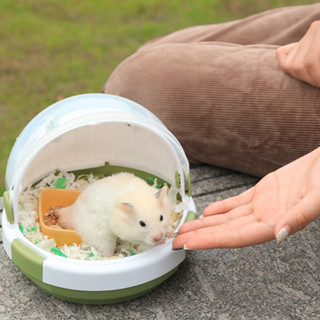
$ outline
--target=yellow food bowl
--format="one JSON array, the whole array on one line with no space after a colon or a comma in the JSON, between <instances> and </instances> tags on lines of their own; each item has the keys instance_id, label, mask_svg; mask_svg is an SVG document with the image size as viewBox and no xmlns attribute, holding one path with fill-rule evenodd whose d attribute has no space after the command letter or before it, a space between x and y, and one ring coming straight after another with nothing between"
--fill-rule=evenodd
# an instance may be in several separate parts
<instances>
[{"instance_id":1,"label":"yellow food bowl","mask_svg":"<svg viewBox=\"0 0 320 320\"><path fill-rule=\"evenodd\" d=\"M40 192L39 201L39 218L40 226L42 233L50 237L55 239L57 246L62 246L66 244L68 245L73 243L78 244L82 243L81 237L77 234L75 230L62 229L55 227L51 227L45 224L44 220L45 214L50 207L55 206L70 206L75 202L81 191L76 190L54 189L44 189Z\"/></svg>"}]
</instances>

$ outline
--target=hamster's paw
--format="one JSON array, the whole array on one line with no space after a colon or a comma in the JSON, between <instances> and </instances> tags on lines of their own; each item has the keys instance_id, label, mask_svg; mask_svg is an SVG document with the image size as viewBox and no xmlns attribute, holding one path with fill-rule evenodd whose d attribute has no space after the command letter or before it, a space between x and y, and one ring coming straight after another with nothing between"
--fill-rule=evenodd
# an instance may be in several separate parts
<instances>
[{"instance_id":1,"label":"hamster's paw","mask_svg":"<svg viewBox=\"0 0 320 320\"><path fill-rule=\"evenodd\" d=\"M166 238L170 239L173 238L174 238L174 232L175 231L171 230L167 232L164 238L157 243L157 245L161 245L165 243L166 243Z\"/></svg>"},{"instance_id":2,"label":"hamster's paw","mask_svg":"<svg viewBox=\"0 0 320 320\"><path fill-rule=\"evenodd\" d=\"M94 243L95 245L93 246L107 258L114 256L115 251L116 247L116 243L115 240L108 238L110 239L100 239Z\"/></svg>"},{"instance_id":3,"label":"hamster's paw","mask_svg":"<svg viewBox=\"0 0 320 320\"><path fill-rule=\"evenodd\" d=\"M174 232L175 231L171 230L167 232L166 236L169 238L174 238L175 234L174 236Z\"/></svg>"},{"instance_id":4,"label":"hamster's paw","mask_svg":"<svg viewBox=\"0 0 320 320\"><path fill-rule=\"evenodd\" d=\"M105 249L101 251L104 257L109 258L113 257L115 253L114 251L116 250L107 250Z\"/></svg>"},{"instance_id":5,"label":"hamster's paw","mask_svg":"<svg viewBox=\"0 0 320 320\"><path fill-rule=\"evenodd\" d=\"M161 240L156 244L159 245L165 244L166 240L165 238Z\"/></svg>"}]
</instances>

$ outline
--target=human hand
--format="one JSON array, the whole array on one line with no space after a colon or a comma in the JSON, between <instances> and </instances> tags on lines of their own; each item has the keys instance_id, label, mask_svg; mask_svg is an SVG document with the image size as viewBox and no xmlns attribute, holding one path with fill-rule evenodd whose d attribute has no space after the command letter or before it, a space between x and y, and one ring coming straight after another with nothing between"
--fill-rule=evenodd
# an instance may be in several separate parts
<instances>
[{"instance_id":1,"label":"human hand","mask_svg":"<svg viewBox=\"0 0 320 320\"><path fill-rule=\"evenodd\" d=\"M281 68L287 73L295 78L306 82L316 87L320 87L320 21L314 21L306 33L299 42L293 43L279 47L276 51L276 55Z\"/></svg>"},{"instance_id":2,"label":"human hand","mask_svg":"<svg viewBox=\"0 0 320 320\"><path fill-rule=\"evenodd\" d=\"M279 243L287 236L305 228L309 223L317 218L320 214L320 147L316 150L265 176L256 186L237 196L213 203L204 210L203 218L183 224L179 230L179 235L173 240L173 249L181 248L190 249L233 248L260 244L277 238Z\"/></svg>"}]
</instances>

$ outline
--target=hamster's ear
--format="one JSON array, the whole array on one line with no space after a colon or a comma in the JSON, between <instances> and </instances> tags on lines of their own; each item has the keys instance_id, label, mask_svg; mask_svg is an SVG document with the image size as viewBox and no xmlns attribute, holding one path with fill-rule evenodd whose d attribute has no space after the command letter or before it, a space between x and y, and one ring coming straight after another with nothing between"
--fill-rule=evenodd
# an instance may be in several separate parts
<instances>
[{"instance_id":1,"label":"hamster's ear","mask_svg":"<svg viewBox=\"0 0 320 320\"><path fill-rule=\"evenodd\" d=\"M162 201L168 190L168 189L167 185L164 185L155 195L155 196L158 200L159 198L161 202Z\"/></svg>"},{"instance_id":2,"label":"hamster's ear","mask_svg":"<svg viewBox=\"0 0 320 320\"><path fill-rule=\"evenodd\" d=\"M134 208L132 204L127 202L125 203L120 203L119 208L119 209L125 213L131 214L130 213L134 212Z\"/></svg>"}]
</instances>

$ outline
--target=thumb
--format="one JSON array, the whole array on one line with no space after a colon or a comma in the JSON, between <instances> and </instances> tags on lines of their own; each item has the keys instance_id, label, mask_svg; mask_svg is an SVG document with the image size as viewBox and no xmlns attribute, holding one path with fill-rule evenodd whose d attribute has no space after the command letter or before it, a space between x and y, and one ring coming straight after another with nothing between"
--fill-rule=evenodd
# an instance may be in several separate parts
<instances>
[{"instance_id":1,"label":"thumb","mask_svg":"<svg viewBox=\"0 0 320 320\"><path fill-rule=\"evenodd\" d=\"M288 55L292 49L296 47L297 46L297 42L293 42L295 43L292 43L278 47L277 50L278 51L284 54Z\"/></svg>"},{"instance_id":2,"label":"thumb","mask_svg":"<svg viewBox=\"0 0 320 320\"><path fill-rule=\"evenodd\" d=\"M285 239L288 235L293 234L303 229L311 222L320 216L320 191L315 189L310 191L307 195L282 217L276 225L274 231L278 244Z\"/></svg>"},{"instance_id":3,"label":"thumb","mask_svg":"<svg viewBox=\"0 0 320 320\"><path fill-rule=\"evenodd\" d=\"M279 243L284 240L287 236L295 233L303 229L310 223L318 217L320 216L320 191L314 189L307 194L301 201L297 203L295 207L288 211L280 220L276 225L274 230L277 241Z\"/></svg>"},{"instance_id":4,"label":"thumb","mask_svg":"<svg viewBox=\"0 0 320 320\"><path fill-rule=\"evenodd\" d=\"M278 61L278 62L282 69L286 69L285 68L289 53L296 47L297 43L290 43L292 44L285 45L277 48L276 53L276 57Z\"/></svg>"}]
</instances>

